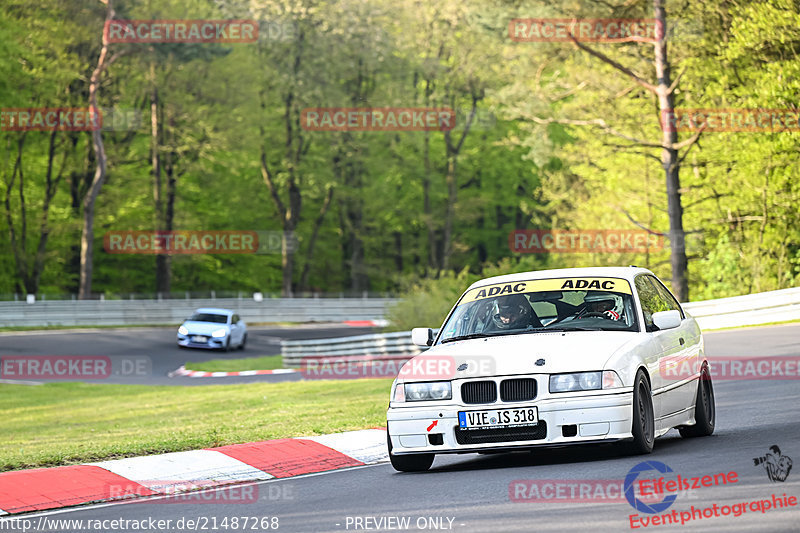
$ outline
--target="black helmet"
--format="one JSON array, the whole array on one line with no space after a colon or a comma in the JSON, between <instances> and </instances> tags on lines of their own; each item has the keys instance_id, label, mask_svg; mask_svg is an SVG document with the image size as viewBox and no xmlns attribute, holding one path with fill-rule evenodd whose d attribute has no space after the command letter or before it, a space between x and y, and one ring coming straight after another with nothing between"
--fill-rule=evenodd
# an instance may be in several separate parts
<instances>
[{"instance_id":1,"label":"black helmet","mask_svg":"<svg viewBox=\"0 0 800 533\"><path fill-rule=\"evenodd\" d=\"M527 298L520 294L501 296L496 302L497 311L493 316L494 324L501 329L516 329L524 327L530 324L532 309Z\"/></svg>"}]
</instances>

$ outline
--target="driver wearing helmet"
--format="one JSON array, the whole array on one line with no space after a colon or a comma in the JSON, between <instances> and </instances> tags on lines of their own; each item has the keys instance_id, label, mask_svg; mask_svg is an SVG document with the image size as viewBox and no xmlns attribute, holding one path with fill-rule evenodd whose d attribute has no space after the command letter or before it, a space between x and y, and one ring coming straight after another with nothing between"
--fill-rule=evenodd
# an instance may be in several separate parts
<instances>
[{"instance_id":1,"label":"driver wearing helmet","mask_svg":"<svg viewBox=\"0 0 800 533\"><path fill-rule=\"evenodd\" d=\"M621 296L611 293L595 293L588 293L583 300L586 305L585 314L582 315L583 317L591 315L600 316L616 321L620 320L623 310L623 301Z\"/></svg>"},{"instance_id":2,"label":"driver wearing helmet","mask_svg":"<svg viewBox=\"0 0 800 533\"><path fill-rule=\"evenodd\" d=\"M517 329L524 329L531 324L533 313L531 306L526 297L520 294L503 296L497 299L496 304L497 311L492 318L495 326L500 329L504 330Z\"/></svg>"}]
</instances>

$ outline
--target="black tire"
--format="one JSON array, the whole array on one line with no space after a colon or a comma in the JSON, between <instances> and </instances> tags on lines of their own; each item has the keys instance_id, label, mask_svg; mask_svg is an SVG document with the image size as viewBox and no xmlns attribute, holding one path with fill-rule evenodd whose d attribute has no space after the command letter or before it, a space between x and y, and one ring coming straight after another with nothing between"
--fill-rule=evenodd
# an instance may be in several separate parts
<instances>
[{"instance_id":1,"label":"black tire","mask_svg":"<svg viewBox=\"0 0 800 533\"><path fill-rule=\"evenodd\" d=\"M682 437L689 438L705 436L709 436L713 434L715 427L715 400L712 381L708 368L705 364L701 371L701 375L698 381L698 387L696 396L695 413L696 425L679 427L679 431Z\"/></svg>"},{"instance_id":2,"label":"black tire","mask_svg":"<svg viewBox=\"0 0 800 533\"><path fill-rule=\"evenodd\" d=\"M387 442L390 460L394 469L401 472L420 472L427 471L431 466L434 460L435 454L419 454L396 456L392 454L392 446L391 439L387 430Z\"/></svg>"},{"instance_id":3,"label":"black tire","mask_svg":"<svg viewBox=\"0 0 800 533\"><path fill-rule=\"evenodd\" d=\"M242 341L239 347L239 350L244 350L246 346L247 336L247 334L244 334L242 340Z\"/></svg>"},{"instance_id":4,"label":"black tire","mask_svg":"<svg viewBox=\"0 0 800 533\"><path fill-rule=\"evenodd\" d=\"M230 337L228 337L228 338L225 345L223 349L224 352L230 352Z\"/></svg>"},{"instance_id":5,"label":"black tire","mask_svg":"<svg viewBox=\"0 0 800 533\"><path fill-rule=\"evenodd\" d=\"M643 371L639 370L637 373L634 385L633 404L633 415L632 426L633 442L626 443L628 453L636 455L647 454L653 452L654 442L654 430L655 426L652 396L650 385Z\"/></svg>"}]
</instances>

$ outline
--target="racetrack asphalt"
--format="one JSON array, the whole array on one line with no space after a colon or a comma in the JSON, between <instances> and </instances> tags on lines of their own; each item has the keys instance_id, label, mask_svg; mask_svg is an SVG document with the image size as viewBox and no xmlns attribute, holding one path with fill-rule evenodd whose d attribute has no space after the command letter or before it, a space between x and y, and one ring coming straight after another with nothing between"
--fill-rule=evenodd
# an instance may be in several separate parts
<instances>
[{"instance_id":1,"label":"racetrack asphalt","mask_svg":"<svg viewBox=\"0 0 800 533\"><path fill-rule=\"evenodd\" d=\"M266 531L309 532L430 530L433 524L446 531L480 532L691 531L757 531L780 532L800 531L800 506L762 512L749 508L744 514L695 519L684 524L642 527L642 521L631 523L632 514L640 518L655 516L636 511L625 499L577 501L567 496L544 501L544 485L590 483L606 481L621 485L630 470L644 460L662 462L684 478L736 472L736 482L682 492L664 514L716 507L719 512L738 504L786 496L800 499L800 472L797 466L783 482L770 481L763 465L755 465L754 458L763 457L774 444L779 446L783 455L800 461L800 380L732 380L715 382L717 421L714 436L683 440L674 429L656 441L655 452L646 456L626 456L613 447L586 447L486 455L438 456L431 471L417 474L397 473L387 463L256 484L257 497L248 502L234 501L213 491L197 494L191 502L184 496L89 506L21 517L31 521L33 531ZM800 324L706 333L706 350L710 357L741 356L800 357ZM92 527L86 520L116 520L146 521L145 527L100 522L106 529ZM530 491L516 492L520 482L529 487L534 481L543 489L538 499ZM83 524L40 523L37 520L84 520ZM260 528L274 517L278 517L278 528ZM408 518L408 528L401 522L389 517ZM171 520L169 527L157 524L157 520ZM194 520L192 529L185 521Z\"/></svg>"},{"instance_id":2,"label":"racetrack asphalt","mask_svg":"<svg viewBox=\"0 0 800 533\"><path fill-rule=\"evenodd\" d=\"M366 334L376 332L374 327L355 327L327 324L278 327L248 327L247 349L227 352L212 350L179 348L176 343L177 327L152 328L106 328L94 330L27 332L0 333L0 356L110 356L114 368L123 360L136 361L143 357L148 364L125 375L113 375L101 381L104 383L146 384L161 385L201 385L291 381L300 380L300 374L272 374L252 376L234 376L215 378L168 377L169 373L175 370L188 361L199 362L215 359L258 357L280 354L280 340L285 339L315 339ZM98 379L88 379L84 381L97 383Z\"/></svg>"}]
</instances>

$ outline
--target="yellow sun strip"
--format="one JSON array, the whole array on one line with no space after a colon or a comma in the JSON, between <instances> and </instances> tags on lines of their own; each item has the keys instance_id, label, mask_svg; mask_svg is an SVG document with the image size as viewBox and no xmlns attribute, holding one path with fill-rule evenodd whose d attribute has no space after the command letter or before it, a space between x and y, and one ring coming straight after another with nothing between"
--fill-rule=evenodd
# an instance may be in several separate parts
<instances>
[{"instance_id":1,"label":"yellow sun strip","mask_svg":"<svg viewBox=\"0 0 800 533\"><path fill-rule=\"evenodd\" d=\"M632 294L631 288L628 281L620 278L590 277L583 277L579 278L565 278L530 280L490 285L476 288L467 291L458 304L462 305L474 301L499 296L537 292L571 290L589 290Z\"/></svg>"}]
</instances>

